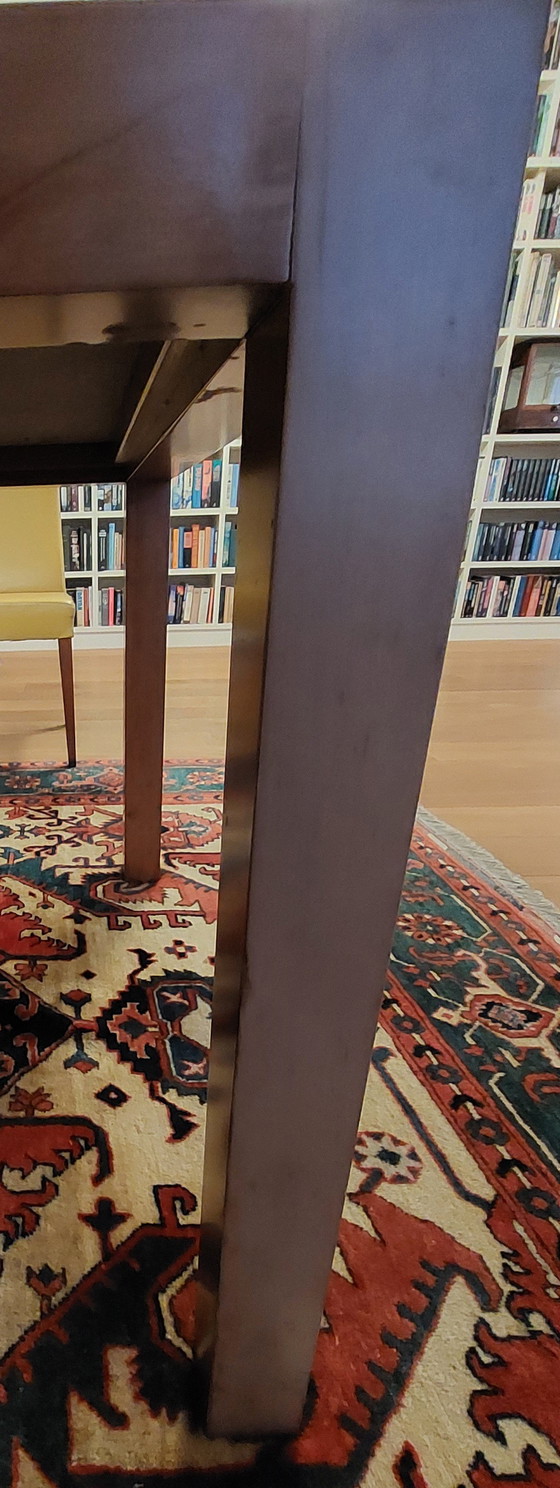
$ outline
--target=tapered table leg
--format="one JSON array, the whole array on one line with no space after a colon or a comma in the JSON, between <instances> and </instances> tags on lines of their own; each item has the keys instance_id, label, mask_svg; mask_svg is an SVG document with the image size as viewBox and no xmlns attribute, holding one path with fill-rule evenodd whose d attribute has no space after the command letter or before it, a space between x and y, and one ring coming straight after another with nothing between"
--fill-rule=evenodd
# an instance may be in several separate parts
<instances>
[{"instance_id":1,"label":"tapered table leg","mask_svg":"<svg viewBox=\"0 0 560 1488\"><path fill-rule=\"evenodd\" d=\"M531 1L393 0L388 4L345 3L310 7L309 71L301 131L295 221L289 367L271 589L255 810L237 749L228 758L207 1136L208 1166L205 1187L198 1349L210 1366L209 1428L215 1434L246 1436L295 1430L300 1422L350 1164L443 658L476 463L517 198L536 88L545 12ZM263 618L244 513L245 497L257 533L279 450L274 437L269 451L243 448L231 707L252 711L254 679L236 660L236 629L247 654L263 654ZM250 382L250 340L245 425L249 429L266 387L278 406L284 391L265 370ZM262 502L253 487L260 470Z\"/></svg>"},{"instance_id":2,"label":"tapered table leg","mask_svg":"<svg viewBox=\"0 0 560 1488\"><path fill-rule=\"evenodd\" d=\"M130 479L127 489L125 695L125 877L132 882L154 881L160 873L160 857L165 688L170 488L167 446L162 446L154 457Z\"/></svg>"}]
</instances>

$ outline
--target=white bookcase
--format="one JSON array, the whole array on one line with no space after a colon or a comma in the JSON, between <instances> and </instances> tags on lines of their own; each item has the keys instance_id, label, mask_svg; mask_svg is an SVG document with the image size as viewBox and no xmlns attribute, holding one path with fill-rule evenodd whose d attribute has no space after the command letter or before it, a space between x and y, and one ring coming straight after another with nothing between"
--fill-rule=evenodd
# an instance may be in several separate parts
<instances>
[{"instance_id":1,"label":"white bookcase","mask_svg":"<svg viewBox=\"0 0 560 1488\"><path fill-rule=\"evenodd\" d=\"M232 624L220 619L222 593L235 583L235 567L223 563L226 522L237 523L238 508L229 505L230 467L240 463L240 442L238 438L223 448L219 506L170 508L170 531L178 527L215 526L217 531L216 560L212 567L169 568L169 585L209 588L212 596L211 611L212 618L206 623L168 623L168 644L173 645L222 645L228 643ZM88 587L90 594L90 625L75 625L75 644L79 647L110 647L123 645L124 625L101 624L101 609L103 590L110 588L125 590L125 568L111 569L100 565L99 533L113 522L117 530L126 531L126 492L123 486L118 492L119 509L98 509L99 491L106 489L93 485L91 489L91 510L84 510L85 487L77 487L79 510L60 512L64 531L69 532L64 545L68 551L70 530L88 528L91 535L91 564L85 569L66 569L66 583L69 590Z\"/></svg>"},{"instance_id":2,"label":"white bookcase","mask_svg":"<svg viewBox=\"0 0 560 1488\"><path fill-rule=\"evenodd\" d=\"M529 560L521 562L496 561L489 564L474 560L480 522L495 520L560 522L560 500L541 502L495 502L485 506L485 495L492 459L502 456L543 459L560 457L560 435L497 433L514 346L521 341L560 340L560 319L553 329L524 324L533 254L551 253L560 266L560 237L550 240L537 238L537 227L544 193L560 185L560 70L557 65L542 72L539 84L539 93L547 100L538 153L528 157L512 255L517 255L518 278L507 324L500 329L495 362L498 373L497 393L489 427L482 439L466 543L460 572L451 631L451 638L560 637L560 616L498 618L489 614L483 618L462 618L470 579L477 574L493 573L506 576L511 574L560 573L560 561L541 563ZM550 25L555 28L554 62L560 62L560 16L554 7Z\"/></svg>"},{"instance_id":3,"label":"white bookcase","mask_svg":"<svg viewBox=\"0 0 560 1488\"><path fill-rule=\"evenodd\" d=\"M107 534L110 523L114 524L115 532L124 535L126 497L125 486L73 486L59 487L67 589L72 592L86 590L89 596L89 624L81 625L77 609L75 633L80 644L88 644L93 635L108 633L107 643L118 644L118 635L122 635L123 626L111 626L101 623L103 591L112 588L124 592L125 575L123 566L111 567L101 559L100 543L103 533ZM71 566L70 552L74 532L80 545L82 561L83 552L82 535L89 538L90 553L88 562L80 561L80 567ZM116 505L110 509L99 509L98 503L104 492L111 493ZM65 503L72 499L72 493L78 499L78 510L64 509ZM109 635L113 630L119 634Z\"/></svg>"}]
</instances>

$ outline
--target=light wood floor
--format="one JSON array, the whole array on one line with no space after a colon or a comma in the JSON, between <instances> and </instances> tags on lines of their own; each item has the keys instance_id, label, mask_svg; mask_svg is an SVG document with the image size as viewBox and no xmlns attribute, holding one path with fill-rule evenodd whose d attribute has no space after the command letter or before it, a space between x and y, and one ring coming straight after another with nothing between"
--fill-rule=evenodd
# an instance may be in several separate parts
<instances>
[{"instance_id":1,"label":"light wood floor","mask_svg":"<svg viewBox=\"0 0 560 1488\"><path fill-rule=\"evenodd\" d=\"M555 902L560 904L560 641L454 642L448 650L422 792L423 805L480 843ZM64 739L56 652L0 652L0 761L64 761ZM221 758L224 750L229 655L227 649L174 649L168 655L166 754L169 759ZM122 758L122 654L116 651L83 651L75 655L79 758Z\"/></svg>"},{"instance_id":2,"label":"light wood floor","mask_svg":"<svg viewBox=\"0 0 560 1488\"><path fill-rule=\"evenodd\" d=\"M560 904L560 641L456 641L448 649L422 791L423 805L477 841L556 904Z\"/></svg>"},{"instance_id":3,"label":"light wood floor","mask_svg":"<svg viewBox=\"0 0 560 1488\"><path fill-rule=\"evenodd\" d=\"M14 650L0 653L0 761L64 762L65 740L57 653ZM171 760L224 757L229 665L228 648L172 648L168 652L165 756ZM74 651L78 759L123 759L123 652L118 650Z\"/></svg>"}]
</instances>

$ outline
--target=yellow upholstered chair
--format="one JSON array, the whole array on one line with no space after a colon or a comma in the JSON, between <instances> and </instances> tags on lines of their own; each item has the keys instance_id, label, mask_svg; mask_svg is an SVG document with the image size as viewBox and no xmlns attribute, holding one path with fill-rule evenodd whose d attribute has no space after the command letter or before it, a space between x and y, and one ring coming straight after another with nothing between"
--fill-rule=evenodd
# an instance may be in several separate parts
<instances>
[{"instance_id":1,"label":"yellow upholstered chair","mask_svg":"<svg viewBox=\"0 0 560 1488\"><path fill-rule=\"evenodd\" d=\"M69 765L75 765L76 756L72 642L74 618L74 604L65 587L64 566L58 488L44 487L0 488L0 640L20 641L25 640L56 639L58 643Z\"/></svg>"}]
</instances>

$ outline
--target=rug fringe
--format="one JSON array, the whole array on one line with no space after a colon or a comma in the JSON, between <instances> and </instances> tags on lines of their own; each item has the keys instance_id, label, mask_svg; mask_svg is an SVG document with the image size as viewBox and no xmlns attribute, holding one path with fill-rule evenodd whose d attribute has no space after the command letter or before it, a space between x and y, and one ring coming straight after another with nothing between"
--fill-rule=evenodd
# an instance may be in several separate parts
<instances>
[{"instance_id":1,"label":"rug fringe","mask_svg":"<svg viewBox=\"0 0 560 1488\"><path fill-rule=\"evenodd\" d=\"M460 831L435 816L423 807L418 807L417 819L443 846L453 850L472 864L473 868L495 883L498 887L519 901L522 907L531 909L541 917L556 936L560 935L560 908L547 899L540 891L534 889L486 850Z\"/></svg>"}]
</instances>

